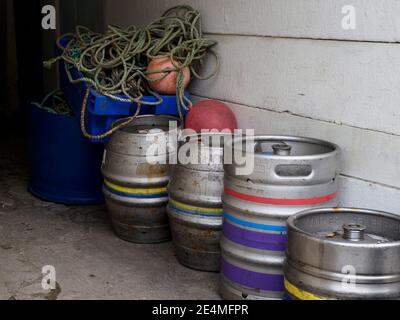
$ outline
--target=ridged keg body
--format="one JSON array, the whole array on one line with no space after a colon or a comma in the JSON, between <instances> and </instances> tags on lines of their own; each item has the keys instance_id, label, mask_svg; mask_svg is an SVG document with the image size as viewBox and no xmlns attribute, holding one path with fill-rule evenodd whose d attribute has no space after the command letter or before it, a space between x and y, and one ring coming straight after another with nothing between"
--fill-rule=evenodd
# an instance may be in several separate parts
<instances>
[{"instance_id":1,"label":"ridged keg body","mask_svg":"<svg viewBox=\"0 0 400 320\"><path fill-rule=\"evenodd\" d=\"M288 241L287 260L285 264L285 286L288 299L305 300L328 300L332 299L351 300L400 299L400 216L390 214L382 212L360 209L339 208L331 209L306 210L290 218L288 222Z\"/></svg>"},{"instance_id":2,"label":"ridged keg body","mask_svg":"<svg viewBox=\"0 0 400 320\"><path fill-rule=\"evenodd\" d=\"M178 165L173 168L168 189L170 199L168 207L168 211L175 249L178 260L184 265L194 269L205 271L220 271L220 239L222 228L222 217L223 213L221 196L223 191L223 178L224 174L223 163L223 140L227 137L218 133L198 136L189 136L189 141L182 143L178 153L190 157L193 161L185 161L184 165L180 156Z\"/></svg>"},{"instance_id":3,"label":"ridged keg body","mask_svg":"<svg viewBox=\"0 0 400 320\"><path fill-rule=\"evenodd\" d=\"M123 239L137 243L156 243L170 240L170 233L166 206L168 202L167 186L170 172L169 157L172 153L176 152L179 120L175 118L166 116L150 116L138 116L131 124L113 134L107 146L102 169L104 180L104 185L103 189L110 218L116 234ZM175 127L169 128L170 123L174 123Z\"/></svg>"},{"instance_id":4,"label":"ridged keg body","mask_svg":"<svg viewBox=\"0 0 400 320\"><path fill-rule=\"evenodd\" d=\"M240 148L246 150L247 163L252 160L255 168L244 174L237 171L242 167L234 156L232 165L225 165L225 183L223 199L224 209L223 235L221 240L222 258L221 296L226 299L282 299L284 295L284 285L283 266L287 241L287 230L286 221L291 215L306 209L324 206L333 207L337 205L339 162L339 149L336 145L316 139L284 136L257 136L234 140L233 150ZM250 145L251 149L245 149L245 145Z\"/></svg>"}]
</instances>

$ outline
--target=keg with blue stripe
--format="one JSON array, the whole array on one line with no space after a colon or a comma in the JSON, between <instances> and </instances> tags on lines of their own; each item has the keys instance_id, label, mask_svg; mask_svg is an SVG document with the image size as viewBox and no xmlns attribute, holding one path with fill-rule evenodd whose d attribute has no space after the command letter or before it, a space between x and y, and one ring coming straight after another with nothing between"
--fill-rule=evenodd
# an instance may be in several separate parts
<instances>
[{"instance_id":1,"label":"keg with blue stripe","mask_svg":"<svg viewBox=\"0 0 400 320\"><path fill-rule=\"evenodd\" d=\"M216 134L205 134L198 136L188 136L179 149L179 164L173 168L168 189L170 198L168 207L168 211L176 254L178 259L183 265L198 270L215 272L220 270L220 239L222 228L222 213L223 213L221 196L223 191L223 178L224 174L223 163L223 148L225 139L231 140L231 135Z\"/></svg>"},{"instance_id":2,"label":"keg with blue stripe","mask_svg":"<svg viewBox=\"0 0 400 320\"><path fill-rule=\"evenodd\" d=\"M297 300L379 300L400 299L400 216L372 210L348 208L324 208L304 211L290 218L288 222L288 243L287 258L285 264L285 289L287 293L286 299Z\"/></svg>"},{"instance_id":3,"label":"keg with blue stripe","mask_svg":"<svg viewBox=\"0 0 400 320\"><path fill-rule=\"evenodd\" d=\"M224 211L223 234L221 241L222 258L220 295L226 299L282 299L284 295L284 284L283 265L287 243L287 230L286 221L291 215L306 209L328 206L333 207L337 205L339 162L339 148L334 144L316 139L285 136L258 136L236 139L231 150L225 150L233 154L233 163L225 165L225 182L223 198ZM239 155L245 154L246 161L245 165L235 157L235 153ZM235 152L241 148L243 152Z\"/></svg>"},{"instance_id":4,"label":"keg with blue stripe","mask_svg":"<svg viewBox=\"0 0 400 320\"><path fill-rule=\"evenodd\" d=\"M176 153L178 132L181 123L177 118L166 116L138 116L131 124L115 132L111 137L106 148L102 170L104 181L103 191L113 228L118 236L128 241L138 243L156 243L170 240L170 232L166 206L168 202L167 185L169 181L170 168L169 161L172 154Z\"/></svg>"}]
</instances>

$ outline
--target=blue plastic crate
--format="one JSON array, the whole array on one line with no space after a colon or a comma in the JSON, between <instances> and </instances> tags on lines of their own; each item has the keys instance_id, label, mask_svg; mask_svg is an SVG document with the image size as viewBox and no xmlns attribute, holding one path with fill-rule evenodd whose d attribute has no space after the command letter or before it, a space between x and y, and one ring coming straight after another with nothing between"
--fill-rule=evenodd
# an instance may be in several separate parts
<instances>
[{"instance_id":1,"label":"blue plastic crate","mask_svg":"<svg viewBox=\"0 0 400 320\"><path fill-rule=\"evenodd\" d=\"M111 129L113 123L119 119L128 117L134 114L137 109L137 104L133 102L131 103L118 101L109 97L102 95L91 89L88 99L85 117L85 124L87 132L92 135L100 135ZM64 61L60 61L59 67L60 79L60 87L69 103L76 114L80 115L83 101L88 85L84 82L74 84L70 82L66 71ZM175 95L169 96L162 96L163 101L160 105L152 106L142 105L140 114L143 115L147 114L179 116L179 112ZM75 68L69 70L73 79L77 79L82 77L82 73ZM152 102L157 102L156 98L152 96L144 96L141 101ZM61 39L61 45L66 46L70 40L67 38ZM107 143L108 138L91 140L95 142ZM182 110L183 115L186 116L186 110ZM190 100L190 95L186 93L186 97ZM57 54L61 53L59 48Z\"/></svg>"}]
</instances>

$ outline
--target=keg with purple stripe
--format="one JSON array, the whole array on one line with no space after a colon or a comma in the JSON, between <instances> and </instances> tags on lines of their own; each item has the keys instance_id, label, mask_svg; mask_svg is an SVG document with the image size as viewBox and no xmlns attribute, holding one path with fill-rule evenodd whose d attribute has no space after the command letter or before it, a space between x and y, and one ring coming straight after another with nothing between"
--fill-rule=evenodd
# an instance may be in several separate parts
<instances>
[{"instance_id":1,"label":"keg with purple stripe","mask_svg":"<svg viewBox=\"0 0 400 320\"><path fill-rule=\"evenodd\" d=\"M224 299L282 299L284 295L284 283L283 266L287 244L287 230L286 221L293 214L306 209L325 206L332 207L337 205L339 149L336 145L324 141L308 138L281 136L257 136L250 157L254 162L254 170L249 175L238 175L236 169L244 164L234 163L225 165L225 175L223 201L224 210L223 233L221 240L222 259L221 266L221 294ZM255 139L247 137L234 140L233 148L243 146L247 139ZM228 146L227 152L235 153Z\"/></svg>"}]
</instances>

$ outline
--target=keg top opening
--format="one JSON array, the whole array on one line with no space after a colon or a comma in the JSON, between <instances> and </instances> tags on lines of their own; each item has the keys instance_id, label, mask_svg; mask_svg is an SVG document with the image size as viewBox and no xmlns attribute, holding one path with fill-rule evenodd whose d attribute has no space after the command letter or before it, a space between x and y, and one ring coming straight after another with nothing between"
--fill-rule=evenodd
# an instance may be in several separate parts
<instances>
[{"instance_id":1,"label":"keg top opening","mask_svg":"<svg viewBox=\"0 0 400 320\"><path fill-rule=\"evenodd\" d=\"M131 123L124 127L118 131L130 134L159 134L163 132L168 132L174 128L178 128L181 127L181 120L177 118L170 116L162 116L147 115L136 117ZM126 121L126 119L122 119L115 122L112 127L114 127ZM169 122L175 122L175 126L169 126L173 124Z\"/></svg>"},{"instance_id":2,"label":"keg top opening","mask_svg":"<svg viewBox=\"0 0 400 320\"><path fill-rule=\"evenodd\" d=\"M328 209L318 209L302 212L290 218L288 222L289 228L293 228L297 231L322 240L344 243L359 244L382 244L387 243L400 242L400 216L377 211L347 208L330 208Z\"/></svg>"},{"instance_id":3,"label":"keg top opening","mask_svg":"<svg viewBox=\"0 0 400 320\"><path fill-rule=\"evenodd\" d=\"M190 134L186 136L184 132L180 138L181 144L192 143L199 144L201 147L208 148L222 149L227 144L231 143L233 139L233 135L226 133L200 133L196 135Z\"/></svg>"},{"instance_id":4,"label":"keg top opening","mask_svg":"<svg viewBox=\"0 0 400 320\"><path fill-rule=\"evenodd\" d=\"M310 138L287 136L256 136L254 142L254 154L262 156L268 156L297 157L323 155L329 154L338 150L339 148L335 144L321 140ZM246 144L252 137L246 137L246 138L235 141L235 146L238 142L242 144L242 150L246 150Z\"/></svg>"},{"instance_id":5,"label":"keg top opening","mask_svg":"<svg viewBox=\"0 0 400 320\"><path fill-rule=\"evenodd\" d=\"M358 224L346 224L344 225L343 226L343 237L345 240L354 241L360 241L365 240L365 235L366 227L362 225Z\"/></svg>"}]
</instances>

